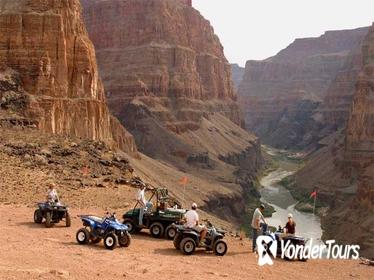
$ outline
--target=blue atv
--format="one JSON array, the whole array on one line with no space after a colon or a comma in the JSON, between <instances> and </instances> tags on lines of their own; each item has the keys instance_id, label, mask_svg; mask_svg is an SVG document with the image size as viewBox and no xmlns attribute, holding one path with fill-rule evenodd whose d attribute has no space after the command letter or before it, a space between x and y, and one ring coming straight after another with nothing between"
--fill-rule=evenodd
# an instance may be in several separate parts
<instances>
[{"instance_id":1,"label":"blue atv","mask_svg":"<svg viewBox=\"0 0 374 280\"><path fill-rule=\"evenodd\" d=\"M84 228L79 229L76 235L76 239L79 244L88 244L90 241L92 244L96 244L103 240L105 245L106 249L113 250L118 244L122 247L128 247L131 242L131 236L128 232L128 227L120 223L117 219L114 213L109 215L108 213L104 218L100 218L95 216L89 215L81 215L79 216L83 222Z\"/></svg>"}]
</instances>

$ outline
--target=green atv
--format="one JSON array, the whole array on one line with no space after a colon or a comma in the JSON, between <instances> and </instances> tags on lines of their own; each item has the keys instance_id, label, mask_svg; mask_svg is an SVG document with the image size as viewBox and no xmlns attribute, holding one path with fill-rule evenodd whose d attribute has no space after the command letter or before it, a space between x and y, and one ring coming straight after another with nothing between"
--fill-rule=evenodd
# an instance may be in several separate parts
<instances>
[{"instance_id":1,"label":"green atv","mask_svg":"<svg viewBox=\"0 0 374 280\"><path fill-rule=\"evenodd\" d=\"M184 216L187 210L174 208L178 204L169 197L167 188L157 188L152 190L152 195L149 201L156 200L155 203L156 207L151 206L147 211L144 211L143 222L143 226L139 226L139 216L140 208L136 207L140 204L137 202L134 207L134 208L123 215L123 224L127 225L129 233L137 233L144 229L149 229L152 236L156 238L161 238L165 236L166 238L171 240L175 237L177 230L175 225L180 223ZM173 206L170 204L175 204L173 208L167 208L166 205Z\"/></svg>"}]
</instances>

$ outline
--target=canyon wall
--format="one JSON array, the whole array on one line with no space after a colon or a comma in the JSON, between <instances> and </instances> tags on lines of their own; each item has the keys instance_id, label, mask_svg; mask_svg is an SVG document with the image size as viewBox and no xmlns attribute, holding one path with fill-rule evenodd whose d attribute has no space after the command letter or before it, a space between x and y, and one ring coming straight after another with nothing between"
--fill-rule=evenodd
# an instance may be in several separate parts
<instances>
[{"instance_id":1,"label":"canyon wall","mask_svg":"<svg viewBox=\"0 0 374 280\"><path fill-rule=\"evenodd\" d=\"M232 77L234 85L234 89L237 91L239 88L241 82L243 78L245 72L245 68L240 66L237 64L231 64L232 72Z\"/></svg>"},{"instance_id":2,"label":"canyon wall","mask_svg":"<svg viewBox=\"0 0 374 280\"><path fill-rule=\"evenodd\" d=\"M340 119L347 119L347 125L326 140L324 147L312 154L307 163L296 175L293 190L297 192L301 191L305 197L317 187L319 191L318 200L327 210L323 216L322 221L325 239L335 239L346 244L360 244L362 255L374 258L374 196L373 192L374 172L374 74L374 26L372 26L364 40L360 52L356 57L361 57L361 63L353 62L349 71L342 75L338 75L339 79L343 76L347 77L354 73L358 73L355 79L349 78L343 86L342 95L344 101L337 105L348 107L346 96L350 95L351 103L347 115ZM340 112L334 112L337 117L333 121L339 120ZM348 92L349 87L352 91Z\"/></svg>"},{"instance_id":3,"label":"canyon wall","mask_svg":"<svg viewBox=\"0 0 374 280\"><path fill-rule=\"evenodd\" d=\"M145 175L152 173L157 182L163 182L179 198L185 197L204 205L206 210L218 209L218 204L224 200L230 203L235 200L243 211L245 204L243 194L249 186L248 181L255 179L256 173L261 167L262 163L260 144L256 137L243 129L244 123L232 82L231 67L224 55L223 48L210 23L196 10L182 1L163 0L82 0L86 25L91 38L95 46L100 72L105 88L110 110L134 136L140 151L146 155L142 161L132 163L135 167ZM181 171L192 180L192 184L197 184L193 191L182 193L175 178ZM225 204L220 206L231 218L241 216L239 212ZM165 168L154 174L150 170L158 169L160 161L167 165L169 172L165 172ZM239 175L243 183L238 182L238 173L244 173Z\"/></svg>"},{"instance_id":4,"label":"canyon wall","mask_svg":"<svg viewBox=\"0 0 374 280\"><path fill-rule=\"evenodd\" d=\"M113 146L119 147L128 152L136 152L136 147L132 135L125 130L110 114L106 105L103 87L99 78L97 67L94 47L88 37L81 15L81 7L78 0L45 1L41 0L0 0L0 68L3 75L12 76L22 90L25 100L24 108L16 112L7 113L18 113L32 120L39 129L45 132L53 133L105 141ZM3 92L2 95L9 95L9 92Z\"/></svg>"},{"instance_id":5,"label":"canyon wall","mask_svg":"<svg viewBox=\"0 0 374 280\"><path fill-rule=\"evenodd\" d=\"M245 120L248 128L255 132L265 143L281 148L303 148L307 147L330 133L331 129L325 130L326 126L338 126L346 120L350 102L354 78L357 73L357 64L360 58L357 54L362 40L367 32L368 28L361 28L353 30L329 31L318 38L297 39L289 46L273 57L260 61L247 61L244 78L239 87L239 97L245 113ZM325 117L331 123L325 124Z\"/></svg>"}]
</instances>

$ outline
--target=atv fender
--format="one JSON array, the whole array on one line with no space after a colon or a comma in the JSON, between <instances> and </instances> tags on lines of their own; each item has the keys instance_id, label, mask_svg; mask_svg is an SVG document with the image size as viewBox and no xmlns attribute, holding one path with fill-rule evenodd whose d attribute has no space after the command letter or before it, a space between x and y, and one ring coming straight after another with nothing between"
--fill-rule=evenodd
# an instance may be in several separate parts
<instances>
[{"instance_id":1,"label":"atv fender","mask_svg":"<svg viewBox=\"0 0 374 280\"><path fill-rule=\"evenodd\" d=\"M187 231L189 232L184 232L183 235L182 239L183 237L183 239L187 237L191 237L197 244L199 244L200 236L197 232L193 231Z\"/></svg>"},{"instance_id":2,"label":"atv fender","mask_svg":"<svg viewBox=\"0 0 374 280\"><path fill-rule=\"evenodd\" d=\"M96 228L96 224L91 220L87 218L82 218L83 224L84 226L94 228L92 229Z\"/></svg>"}]
</instances>

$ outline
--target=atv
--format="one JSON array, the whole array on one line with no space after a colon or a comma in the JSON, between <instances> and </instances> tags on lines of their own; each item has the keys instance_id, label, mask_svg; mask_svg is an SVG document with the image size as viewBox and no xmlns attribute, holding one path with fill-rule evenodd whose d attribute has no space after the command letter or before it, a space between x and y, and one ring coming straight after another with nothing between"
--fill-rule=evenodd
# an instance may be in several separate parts
<instances>
[{"instance_id":1,"label":"atv","mask_svg":"<svg viewBox=\"0 0 374 280\"><path fill-rule=\"evenodd\" d=\"M227 252L228 248L227 244L223 239L225 235L226 231L216 229L212 224L208 223L208 231L203 246L200 245L200 234L193 229L187 228L183 225L176 225L177 233L173 241L175 249L182 251L186 255L191 255L194 253L196 248L204 248L208 251L213 251L215 255L220 256L224 256Z\"/></svg>"},{"instance_id":2,"label":"atv","mask_svg":"<svg viewBox=\"0 0 374 280\"><path fill-rule=\"evenodd\" d=\"M34 222L38 224L41 224L45 219L45 225L48 229L49 228L54 224L58 223L62 220L65 219L66 227L70 227L71 225L71 218L70 216L68 207L65 205L60 204L59 202L55 203L49 202L42 202L37 204L38 208L34 212Z\"/></svg>"},{"instance_id":3,"label":"atv","mask_svg":"<svg viewBox=\"0 0 374 280\"><path fill-rule=\"evenodd\" d=\"M123 222L128 228L130 233L137 233L144 229L149 229L152 236L156 238L160 238L165 237L171 240L175 237L177 231L175 225L180 223L186 211L186 210L174 208L167 208L166 205L171 204L172 200L168 194L168 190L163 188L157 188L152 190L152 195L149 201L156 200L155 203L156 207L153 209L153 203L147 203L147 209L144 213L143 220L143 226L139 226L139 216L140 208L136 208L140 203L136 203L133 209L127 212L123 216Z\"/></svg>"},{"instance_id":4,"label":"atv","mask_svg":"<svg viewBox=\"0 0 374 280\"><path fill-rule=\"evenodd\" d=\"M91 242L92 244L96 244L104 240L104 245L106 249L113 250L118 244L122 247L128 247L131 242L131 236L128 232L127 226L120 223L116 218L115 213L111 214L107 213L107 214L104 218L100 218L95 216L89 215L81 215L79 216L83 222L84 228L79 229L76 234L76 239L78 243L82 245Z\"/></svg>"},{"instance_id":5,"label":"atv","mask_svg":"<svg viewBox=\"0 0 374 280\"><path fill-rule=\"evenodd\" d=\"M284 232L284 228L280 226L278 226L278 228L274 233L269 230L267 224L262 223L261 225L262 235L270 236L274 241L277 241L277 257L281 257L282 255L282 249L281 240L283 240L285 244L289 241L291 245L297 246L295 245L302 246L306 246L307 240L304 238L299 236L293 235L284 236L282 239L281 236ZM300 255L296 257L299 261L306 262L308 259L303 256L301 252L300 251ZM286 260L293 260L286 254L288 254L286 250L284 258ZM270 248L270 244L266 247Z\"/></svg>"}]
</instances>

